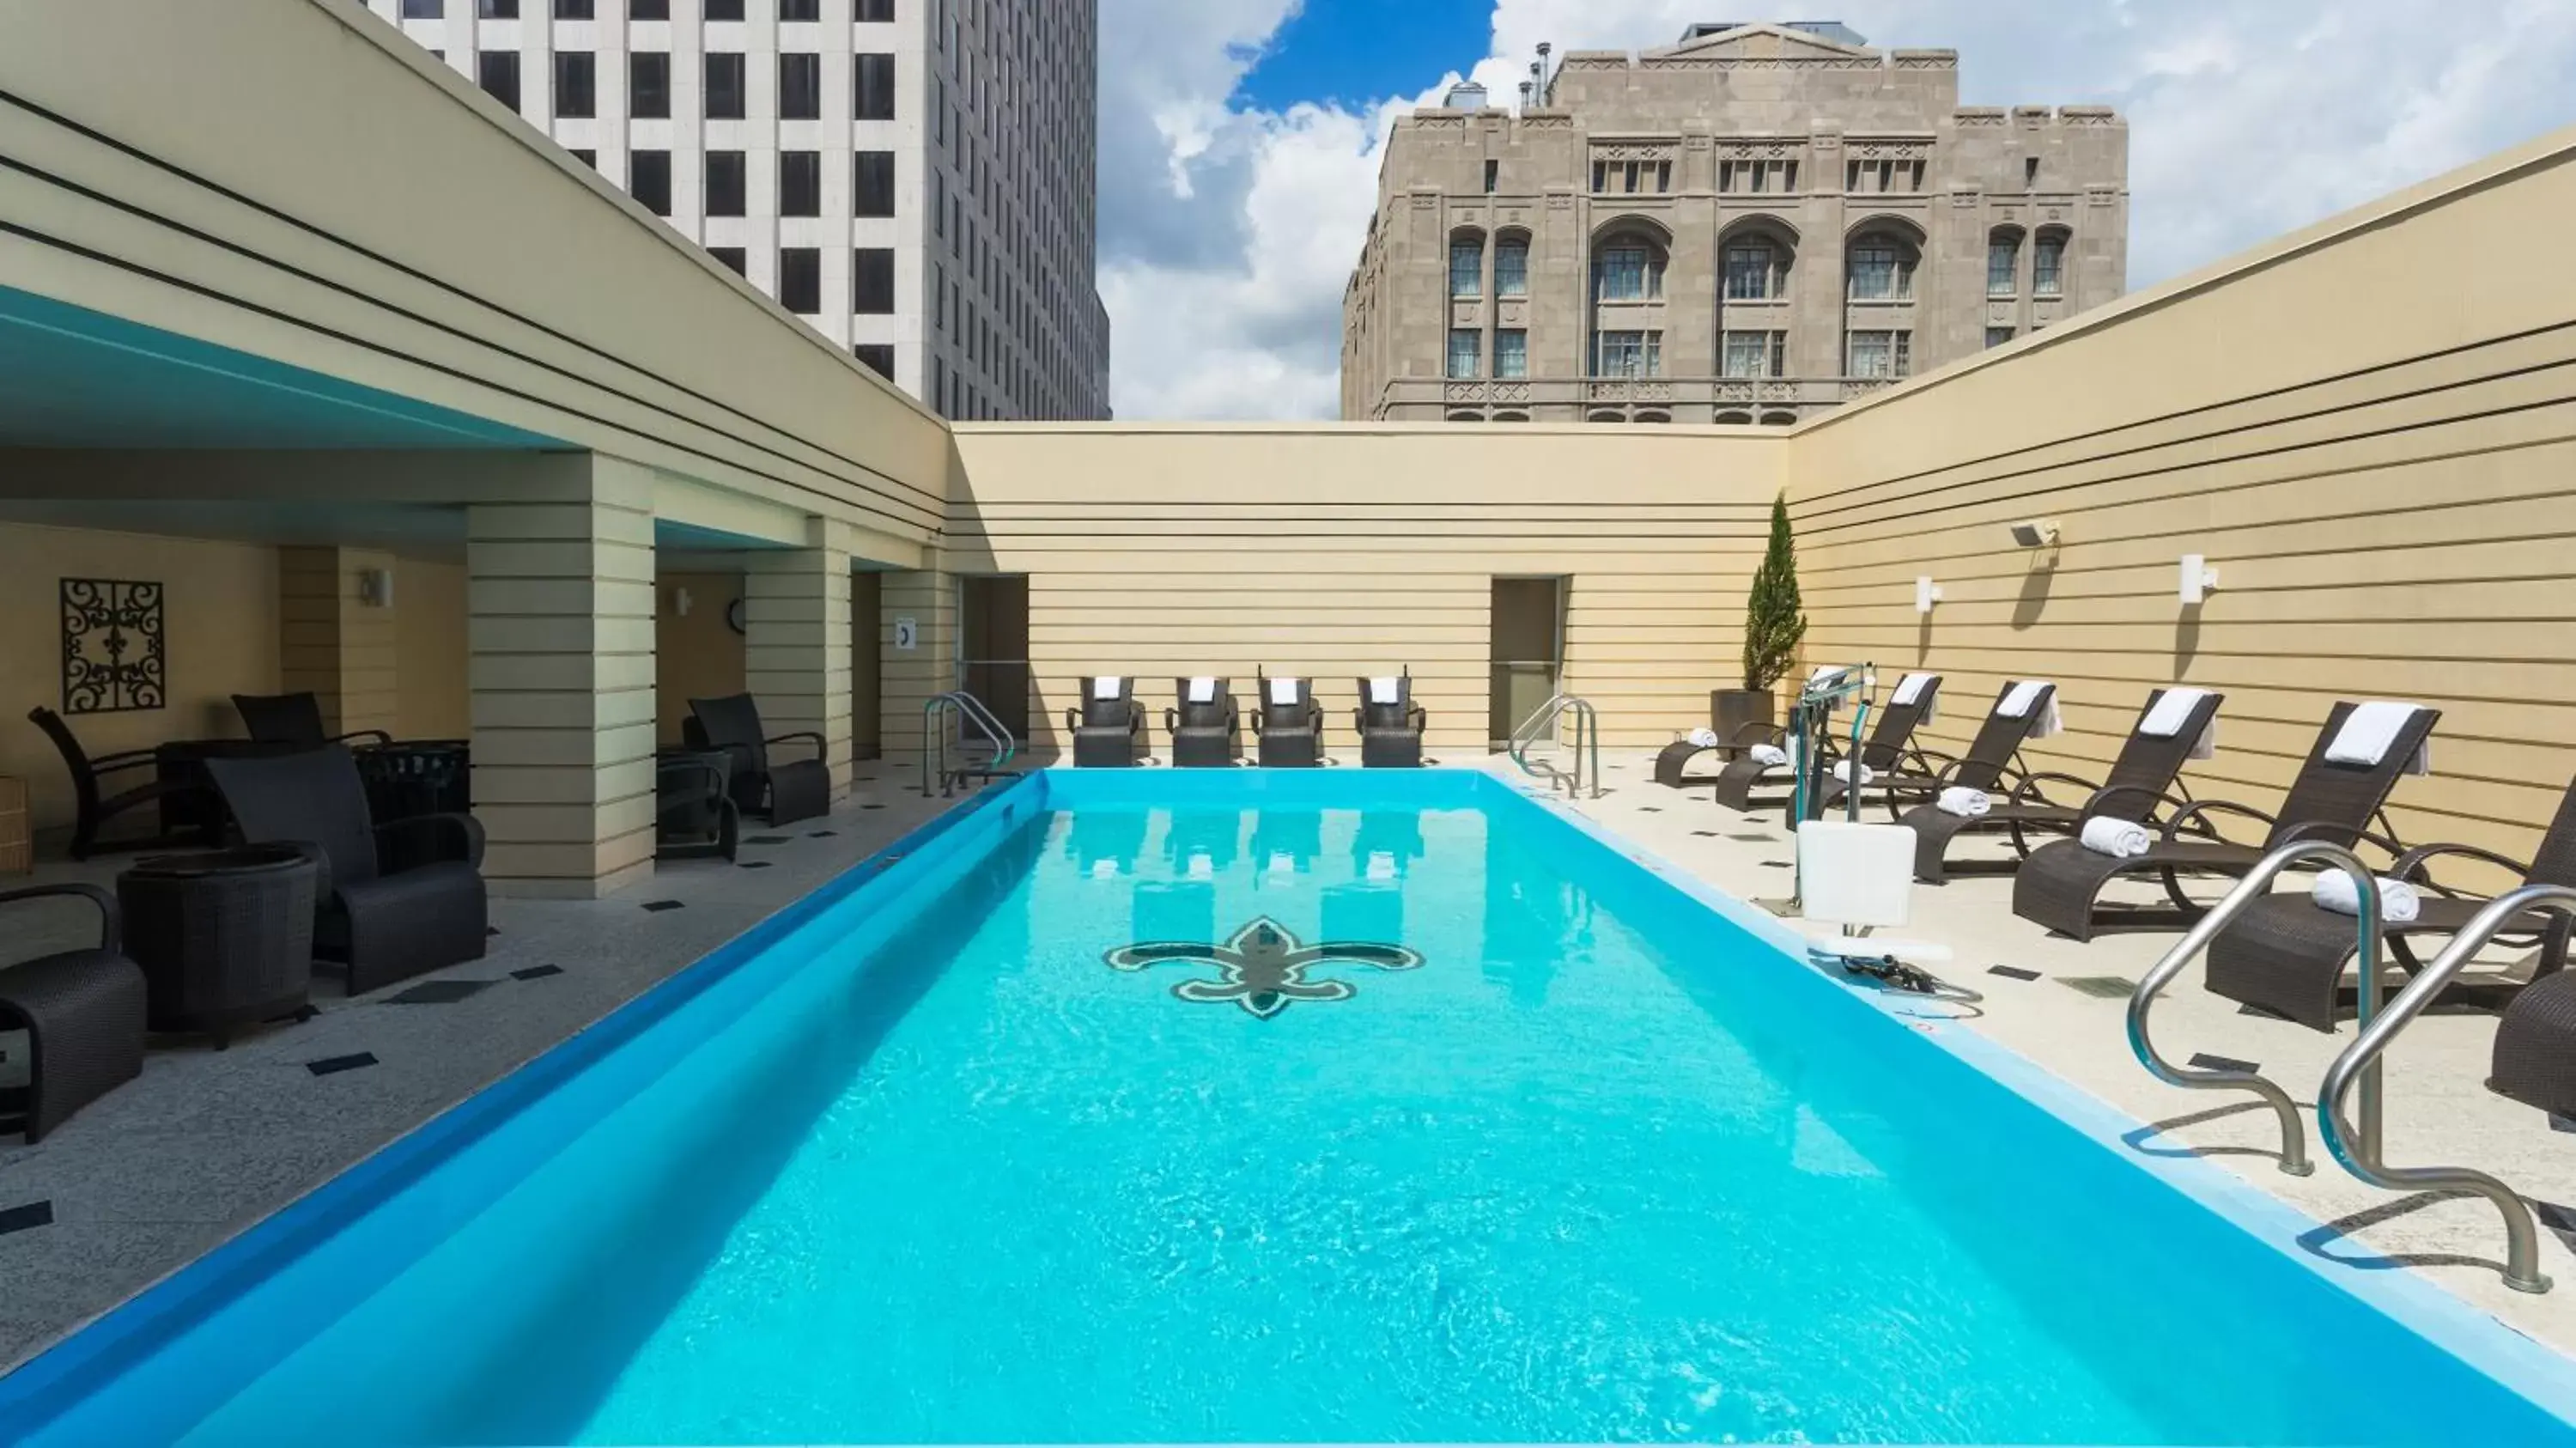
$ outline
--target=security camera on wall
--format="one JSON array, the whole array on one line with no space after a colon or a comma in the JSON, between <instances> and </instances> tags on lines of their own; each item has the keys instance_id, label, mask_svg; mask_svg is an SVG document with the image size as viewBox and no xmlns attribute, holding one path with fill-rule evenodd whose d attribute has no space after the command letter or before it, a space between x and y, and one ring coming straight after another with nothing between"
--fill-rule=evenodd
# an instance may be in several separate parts
<instances>
[{"instance_id":1,"label":"security camera on wall","mask_svg":"<svg viewBox=\"0 0 2576 1448\"><path fill-rule=\"evenodd\" d=\"M2054 548L2059 541L2060 529L2055 520L2026 520L2013 523L2010 530L2015 546L2026 549Z\"/></svg>"}]
</instances>

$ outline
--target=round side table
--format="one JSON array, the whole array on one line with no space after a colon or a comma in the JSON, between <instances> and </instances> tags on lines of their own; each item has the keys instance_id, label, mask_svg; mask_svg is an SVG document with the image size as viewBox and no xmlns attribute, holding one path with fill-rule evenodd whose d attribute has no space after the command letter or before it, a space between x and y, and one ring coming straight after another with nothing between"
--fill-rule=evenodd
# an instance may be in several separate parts
<instances>
[{"instance_id":1,"label":"round side table","mask_svg":"<svg viewBox=\"0 0 2576 1448\"><path fill-rule=\"evenodd\" d=\"M147 1026L152 1032L206 1032L222 1050L238 1027L300 1013L308 1015L317 879L316 863L291 848L252 846L224 851L143 859L119 875L116 888L123 918L125 954L144 970L148 988Z\"/></svg>"}]
</instances>

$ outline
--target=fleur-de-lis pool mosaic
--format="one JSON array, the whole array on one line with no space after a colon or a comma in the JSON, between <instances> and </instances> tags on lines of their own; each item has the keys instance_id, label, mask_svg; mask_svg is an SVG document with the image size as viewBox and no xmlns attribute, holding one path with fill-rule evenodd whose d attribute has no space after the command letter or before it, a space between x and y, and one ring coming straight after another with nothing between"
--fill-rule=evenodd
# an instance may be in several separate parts
<instances>
[{"instance_id":1,"label":"fleur-de-lis pool mosaic","mask_svg":"<svg viewBox=\"0 0 2576 1448\"><path fill-rule=\"evenodd\" d=\"M1327 942L1307 947L1276 921L1262 916L1239 928L1225 944L1180 941L1137 943L1109 951L1103 959L1114 969L1131 973L1169 962L1214 967L1218 979L1193 978L1176 984L1172 993L1181 1000L1202 1003L1233 1003L1260 1019L1270 1019L1294 1003L1350 1000L1357 988L1341 978L1308 979L1308 972L1315 967L1340 964L1365 966L1384 971L1410 970L1425 964L1421 953L1397 944L1378 942Z\"/></svg>"}]
</instances>

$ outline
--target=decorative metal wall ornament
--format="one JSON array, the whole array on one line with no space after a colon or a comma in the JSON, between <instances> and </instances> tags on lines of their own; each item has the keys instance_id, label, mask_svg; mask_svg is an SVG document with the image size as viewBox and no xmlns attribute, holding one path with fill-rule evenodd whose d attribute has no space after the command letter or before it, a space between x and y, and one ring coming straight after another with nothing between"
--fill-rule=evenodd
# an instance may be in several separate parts
<instances>
[{"instance_id":1,"label":"decorative metal wall ornament","mask_svg":"<svg viewBox=\"0 0 2576 1448\"><path fill-rule=\"evenodd\" d=\"M1114 969L1133 973L1163 963L1208 964L1219 970L1220 980L1190 979L1177 984L1172 993L1182 1000L1203 1003L1233 1002L1255 1017L1268 1020L1298 1001L1321 1002L1349 1000L1356 992L1354 985L1338 979L1309 980L1305 974L1311 967L1329 964L1362 965L1390 971L1415 969L1425 963L1420 953L1396 944L1371 942L1329 942L1307 947L1277 922L1262 916L1241 927L1225 945L1190 942L1143 942L1108 951L1103 960Z\"/></svg>"},{"instance_id":2,"label":"decorative metal wall ornament","mask_svg":"<svg viewBox=\"0 0 2576 1448\"><path fill-rule=\"evenodd\" d=\"M68 578L61 580L63 713L70 715L156 710L166 706L167 678L164 625L164 591L160 583Z\"/></svg>"}]
</instances>

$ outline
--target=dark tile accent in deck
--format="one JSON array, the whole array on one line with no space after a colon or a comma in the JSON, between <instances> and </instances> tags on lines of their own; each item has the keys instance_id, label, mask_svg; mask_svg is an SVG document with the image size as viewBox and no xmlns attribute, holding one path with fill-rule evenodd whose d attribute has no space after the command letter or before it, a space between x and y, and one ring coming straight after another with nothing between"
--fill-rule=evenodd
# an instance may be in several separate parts
<instances>
[{"instance_id":1,"label":"dark tile accent in deck","mask_svg":"<svg viewBox=\"0 0 2576 1448\"><path fill-rule=\"evenodd\" d=\"M2576 1118L2553 1113L2548 1118L2551 1129L2558 1132L2576 1134Z\"/></svg>"},{"instance_id":2,"label":"dark tile accent in deck","mask_svg":"<svg viewBox=\"0 0 2576 1448\"><path fill-rule=\"evenodd\" d=\"M489 980L449 980L424 982L387 998L385 1003L403 1005L436 1005L457 1003L469 998L496 983Z\"/></svg>"},{"instance_id":3,"label":"dark tile accent in deck","mask_svg":"<svg viewBox=\"0 0 2576 1448\"><path fill-rule=\"evenodd\" d=\"M834 830L827 829L810 832L808 837L819 839L836 837L838 832Z\"/></svg>"},{"instance_id":4,"label":"dark tile accent in deck","mask_svg":"<svg viewBox=\"0 0 2576 1448\"><path fill-rule=\"evenodd\" d=\"M1714 838L1718 837L1719 832L1710 830L1696 830L1691 833L1696 837L1705 838Z\"/></svg>"},{"instance_id":5,"label":"dark tile accent in deck","mask_svg":"<svg viewBox=\"0 0 2576 1448\"><path fill-rule=\"evenodd\" d=\"M641 908L647 912L657 913L670 910L685 908L683 901L664 899L644 903Z\"/></svg>"},{"instance_id":6,"label":"dark tile accent in deck","mask_svg":"<svg viewBox=\"0 0 2576 1448\"><path fill-rule=\"evenodd\" d=\"M1730 840L1739 842L1758 843L1777 843L1776 838L1767 834L1757 833L1735 833L1725 836Z\"/></svg>"},{"instance_id":7,"label":"dark tile accent in deck","mask_svg":"<svg viewBox=\"0 0 2576 1448\"><path fill-rule=\"evenodd\" d=\"M2060 983L2081 993L2098 998L2109 999L2127 998L2135 993L2136 982L2117 976L2088 976L2082 977L2061 978Z\"/></svg>"},{"instance_id":8,"label":"dark tile accent in deck","mask_svg":"<svg viewBox=\"0 0 2576 1448\"><path fill-rule=\"evenodd\" d=\"M362 1052L353 1054L324 1058L306 1062L306 1067L312 1075L319 1077L372 1066L380 1063L373 1053Z\"/></svg>"},{"instance_id":9,"label":"dark tile accent in deck","mask_svg":"<svg viewBox=\"0 0 2576 1448\"><path fill-rule=\"evenodd\" d=\"M563 974L563 970L559 965L551 964L542 965L511 971L512 978L523 981L530 981Z\"/></svg>"},{"instance_id":10,"label":"dark tile accent in deck","mask_svg":"<svg viewBox=\"0 0 2576 1448\"><path fill-rule=\"evenodd\" d=\"M884 804L880 803L866 803L859 806L863 810L882 810L888 807Z\"/></svg>"},{"instance_id":11,"label":"dark tile accent in deck","mask_svg":"<svg viewBox=\"0 0 2576 1448\"><path fill-rule=\"evenodd\" d=\"M1661 807L1657 806L1639 806L1639 812L1662 812Z\"/></svg>"},{"instance_id":12,"label":"dark tile accent in deck","mask_svg":"<svg viewBox=\"0 0 2576 1448\"><path fill-rule=\"evenodd\" d=\"M1994 965L1989 968L1989 974L2022 981L2033 981L2041 978L2041 973L2023 968L2004 965Z\"/></svg>"},{"instance_id":13,"label":"dark tile accent in deck","mask_svg":"<svg viewBox=\"0 0 2576 1448\"><path fill-rule=\"evenodd\" d=\"M2259 1063L2207 1053L2195 1053L2186 1063L2193 1067L2206 1070L2237 1071L2251 1073L2259 1070Z\"/></svg>"},{"instance_id":14,"label":"dark tile accent in deck","mask_svg":"<svg viewBox=\"0 0 2576 1448\"><path fill-rule=\"evenodd\" d=\"M766 861L739 861L738 868L756 870L771 868L774 862Z\"/></svg>"},{"instance_id":15,"label":"dark tile accent in deck","mask_svg":"<svg viewBox=\"0 0 2576 1448\"><path fill-rule=\"evenodd\" d=\"M770 846L790 843L791 836L771 834L748 837L740 842L746 845Z\"/></svg>"},{"instance_id":16,"label":"dark tile accent in deck","mask_svg":"<svg viewBox=\"0 0 2576 1448\"><path fill-rule=\"evenodd\" d=\"M497 926L487 926L486 933L487 938L492 937L497 937L501 932Z\"/></svg>"},{"instance_id":17,"label":"dark tile accent in deck","mask_svg":"<svg viewBox=\"0 0 2576 1448\"><path fill-rule=\"evenodd\" d=\"M1795 868L1795 862L1790 860L1764 860L1759 863L1765 868L1774 868L1791 869Z\"/></svg>"},{"instance_id":18,"label":"dark tile accent in deck","mask_svg":"<svg viewBox=\"0 0 2576 1448\"><path fill-rule=\"evenodd\" d=\"M52 1202L48 1199L0 1210L0 1235L46 1226L54 1221Z\"/></svg>"}]
</instances>

